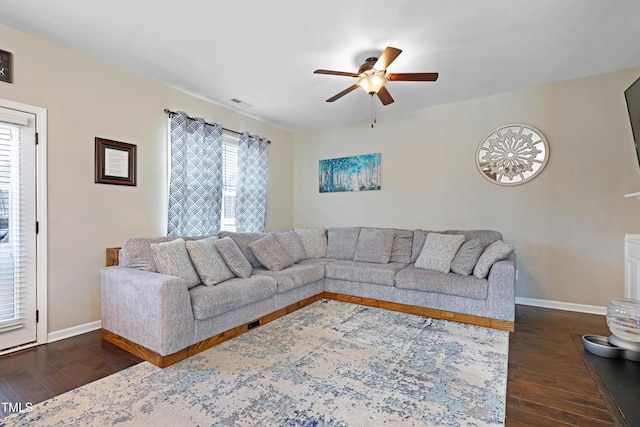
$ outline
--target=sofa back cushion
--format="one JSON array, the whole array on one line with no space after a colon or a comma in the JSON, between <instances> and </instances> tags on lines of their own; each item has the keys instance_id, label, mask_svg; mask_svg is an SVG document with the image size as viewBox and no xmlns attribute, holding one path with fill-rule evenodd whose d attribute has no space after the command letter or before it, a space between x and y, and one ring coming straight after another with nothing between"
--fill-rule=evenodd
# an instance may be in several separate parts
<instances>
[{"instance_id":1,"label":"sofa back cushion","mask_svg":"<svg viewBox=\"0 0 640 427\"><path fill-rule=\"evenodd\" d=\"M291 257L294 263L297 263L310 257L307 254L301 239L297 233L293 230L287 230L289 231L279 232L273 233L273 235L280 244L284 247Z\"/></svg>"},{"instance_id":2,"label":"sofa back cushion","mask_svg":"<svg viewBox=\"0 0 640 427\"><path fill-rule=\"evenodd\" d=\"M223 258L215 246L214 242L218 239L215 235L205 239L189 241L186 242L186 247L192 262L203 284L208 286L212 286L235 277L235 275L228 266Z\"/></svg>"},{"instance_id":3,"label":"sofa back cushion","mask_svg":"<svg viewBox=\"0 0 640 427\"><path fill-rule=\"evenodd\" d=\"M389 262L394 241L395 231L390 228L362 228L358 237L353 260L356 261L385 264Z\"/></svg>"},{"instance_id":4,"label":"sofa back cushion","mask_svg":"<svg viewBox=\"0 0 640 427\"><path fill-rule=\"evenodd\" d=\"M253 253L263 266L269 270L274 271L279 271L284 269L293 265L293 259L284 246L276 239L274 235L269 234L262 238L249 243L249 247Z\"/></svg>"},{"instance_id":5,"label":"sofa back cushion","mask_svg":"<svg viewBox=\"0 0 640 427\"><path fill-rule=\"evenodd\" d=\"M339 228L329 228L328 231L327 258L346 260L353 260L356 249L358 238L360 231L360 227L343 227Z\"/></svg>"},{"instance_id":6,"label":"sofa back cushion","mask_svg":"<svg viewBox=\"0 0 640 427\"><path fill-rule=\"evenodd\" d=\"M309 258L322 258L326 257L327 245L327 236L325 228L296 228L295 231L300 238L306 253Z\"/></svg>"},{"instance_id":7,"label":"sofa back cushion","mask_svg":"<svg viewBox=\"0 0 640 427\"><path fill-rule=\"evenodd\" d=\"M193 266L185 244L185 240L181 238L177 238L168 242L158 243L153 243L150 245L153 252L157 270L163 274L180 277L186 281L188 289L200 284L200 279L196 271Z\"/></svg>"}]
</instances>

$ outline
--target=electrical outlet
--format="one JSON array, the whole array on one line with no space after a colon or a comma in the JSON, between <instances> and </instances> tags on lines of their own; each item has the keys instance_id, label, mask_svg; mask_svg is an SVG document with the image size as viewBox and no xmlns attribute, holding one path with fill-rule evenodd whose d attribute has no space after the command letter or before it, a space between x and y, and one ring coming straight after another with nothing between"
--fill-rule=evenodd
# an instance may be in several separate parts
<instances>
[{"instance_id":1,"label":"electrical outlet","mask_svg":"<svg viewBox=\"0 0 640 427\"><path fill-rule=\"evenodd\" d=\"M515 274L515 279L518 280L519 278L519 271L520 270L516 269Z\"/></svg>"}]
</instances>

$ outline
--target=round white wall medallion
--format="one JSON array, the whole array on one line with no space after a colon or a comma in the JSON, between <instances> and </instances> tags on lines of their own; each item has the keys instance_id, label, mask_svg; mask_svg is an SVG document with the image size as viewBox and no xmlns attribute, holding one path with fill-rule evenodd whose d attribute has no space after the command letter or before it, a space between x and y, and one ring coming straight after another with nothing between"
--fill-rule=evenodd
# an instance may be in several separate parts
<instances>
[{"instance_id":1,"label":"round white wall medallion","mask_svg":"<svg viewBox=\"0 0 640 427\"><path fill-rule=\"evenodd\" d=\"M518 185L532 179L540 173L546 165L549 155L549 148L547 140L540 131L531 126L522 124L510 124L499 127L485 136L478 146L476 154L476 164L482 176L491 182L501 185Z\"/></svg>"}]
</instances>

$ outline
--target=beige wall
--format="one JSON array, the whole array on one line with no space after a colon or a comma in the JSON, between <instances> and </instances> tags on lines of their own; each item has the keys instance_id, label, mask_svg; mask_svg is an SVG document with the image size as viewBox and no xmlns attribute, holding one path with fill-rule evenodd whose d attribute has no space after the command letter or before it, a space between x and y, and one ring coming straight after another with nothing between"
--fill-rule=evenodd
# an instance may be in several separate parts
<instances>
[{"instance_id":1,"label":"beige wall","mask_svg":"<svg viewBox=\"0 0 640 427\"><path fill-rule=\"evenodd\" d=\"M271 139L269 166L269 191L266 227L271 230L292 227L292 135L276 128L63 48L0 24L1 48L14 53L14 84L0 83L0 98L48 109L48 309L49 331L52 332L100 320L100 295L99 270L105 263L105 247L118 246L130 236L156 236L166 234L165 213L167 204L166 191L166 116L162 109L180 110L217 122L230 129L245 130ZM136 144L138 152L138 185L134 187L94 184L94 140L95 136Z\"/></svg>"},{"instance_id":2,"label":"beige wall","mask_svg":"<svg viewBox=\"0 0 640 427\"><path fill-rule=\"evenodd\" d=\"M358 225L437 229L458 228L494 228L517 246L519 275L517 296L600 306L623 293L623 234L640 232L640 203L624 198L623 194L640 191L640 170L635 155L622 91L640 75L639 68L524 91L499 95L380 119L373 130L364 122L293 135L250 118L1 25L2 48L14 53L14 84L0 84L0 98L48 109L48 230L49 254L48 319L51 332L100 320L99 269L104 265L104 248L121 244L127 237L160 235L165 232L166 186L166 107L204 117L232 129L251 131L271 139L267 230L274 230L297 226L328 226ZM493 128L511 122L523 122L539 128L549 139L552 156L544 173L528 184L501 188L484 180L475 169L474 156L478 141ZM373 192L318 194L318 160L374 152L382 152L382 190ZM134 188L94 184L94 139L98 136L138 145L138 186Z\"/></svg>"},{"instance_id":3,"label":"beige wall","mask_svg":"<svg viewBox=\"0 0 640 427\"><path fill-rule=\"evenodd\" d=\"M622 296L624 291L623 234L640 232L640 205L638 201L624 198L624 194L640 191L640 170L634 149L623 92L640 74L640 69L632 69L533 89L467 101L380 119L374 130L365 122L294 135L294 222L297 227L365 225L431 229L486 228L499 230L517 248L519 277L516 293L521 297L590 305L605 306L611 298ZM550 159L545 170L534 180L519 186L503 187L490 183L479 175L474 160L477 145L486 134L498 126L519 122L534 126L545 134L550 144ZM368 192L318 194L318 160L374 152L382 152L382 190Z\"/></svg>"}]
</instances>

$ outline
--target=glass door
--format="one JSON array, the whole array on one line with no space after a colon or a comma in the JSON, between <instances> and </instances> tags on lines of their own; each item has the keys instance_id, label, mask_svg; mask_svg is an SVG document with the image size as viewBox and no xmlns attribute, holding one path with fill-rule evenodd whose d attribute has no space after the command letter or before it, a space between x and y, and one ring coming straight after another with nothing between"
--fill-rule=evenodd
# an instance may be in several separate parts
<instances>
[{"instance_id":1,"label":"glass door","mask_svg":"<svg viewBox=\"0 0 640 427\"><path fill-rule=\"evenodd\" d=\"M37 337L36 318L36 163L35 115L5 108L0 108L0 351L35 342Z\"/></svg>"}]
</instances>

